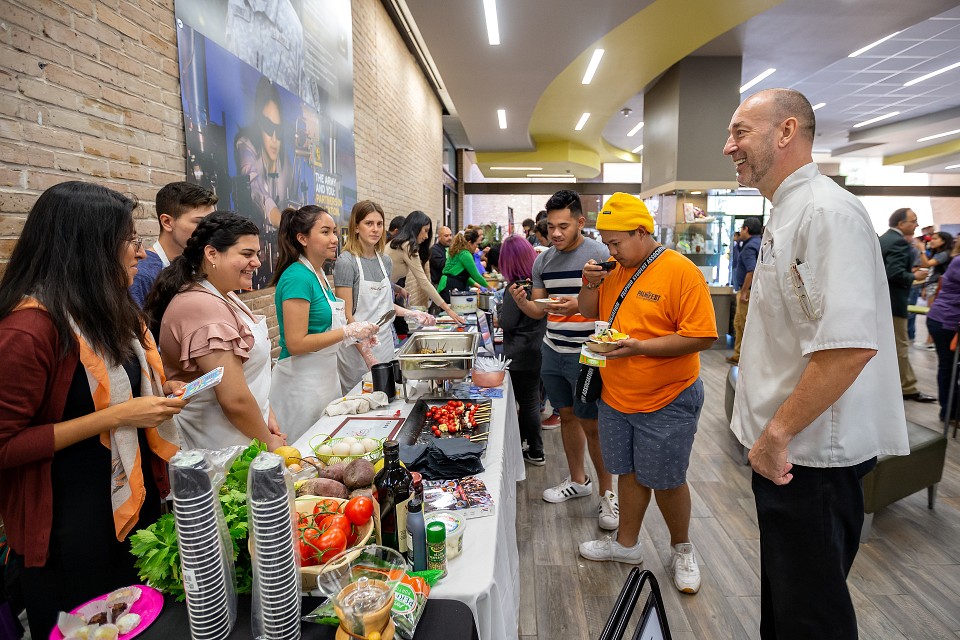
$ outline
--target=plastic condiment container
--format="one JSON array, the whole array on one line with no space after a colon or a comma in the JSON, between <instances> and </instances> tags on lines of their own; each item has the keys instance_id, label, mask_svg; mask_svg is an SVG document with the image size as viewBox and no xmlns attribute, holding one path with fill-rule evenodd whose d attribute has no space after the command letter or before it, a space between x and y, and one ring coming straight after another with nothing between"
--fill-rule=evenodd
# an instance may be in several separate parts
<instances>
[{"instance_id":1,"label":"plastic condiment container","mask_svg":"<svg viewBox=\"0 0 960 640\"><path fill-rule=\"evenodd\" d=\"M462 552L463 544L463 534L466 528L466 519L454 511L450 510L438 510L425 514L424 519L427 526L431 522L440 522L444 524L446 531L446 556L447 560L457 557Z\"/></svg>"}]
</instances>

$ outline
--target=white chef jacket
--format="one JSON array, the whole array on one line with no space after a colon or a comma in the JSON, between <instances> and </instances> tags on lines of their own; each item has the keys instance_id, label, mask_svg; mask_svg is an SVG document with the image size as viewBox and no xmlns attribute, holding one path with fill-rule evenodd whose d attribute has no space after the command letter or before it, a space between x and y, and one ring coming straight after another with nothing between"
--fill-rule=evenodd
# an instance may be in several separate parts
<instances>
[{"instance_id":1,"label":"white chef jacket","mask_svg":"<svg viewBox=\"0 0 960 640\"><path fill-rule=\"evenodd\" d=\"M818 172L817 164L809 163L790 175L773 194L771 217L762 238L741 349L740 368L731 428L743 446L751 447L772 417L796 386L813 351L842 348L862 348L878 350L842 397L795 437L788 446L788 462L817 468L851 466L883 454L906 455L909 449L892 324L890 300L878 239L861 201Z\"/></svg>"}]
</instances>

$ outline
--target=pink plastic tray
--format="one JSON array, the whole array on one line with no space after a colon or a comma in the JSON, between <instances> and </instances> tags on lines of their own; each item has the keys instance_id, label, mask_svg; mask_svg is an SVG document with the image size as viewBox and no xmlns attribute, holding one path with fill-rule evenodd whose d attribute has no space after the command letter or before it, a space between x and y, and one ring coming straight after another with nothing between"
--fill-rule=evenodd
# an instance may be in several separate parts
<instances>
[{"instance_id":1,"label":"pink plastic tray","mask_svg":"<svg viewBox=\"0 0 960 640\"><path fill-rule=\"evenodd\" d=\"M144 631L159 615L163 607L163 597L161 593L150 587L143 585L134 585L141 589L141 596L130 608L128 612L137 614L141 616L141 623L130 632L119 636L119 640L126 640L135 637ZM51 640L63 640L64 636L56 626L51 632L49 638ZM105 599L110 594L104 594L85 603L73 609L70 613L74 614L80 609L91 602Z\"/></svg>"}]
</instances>

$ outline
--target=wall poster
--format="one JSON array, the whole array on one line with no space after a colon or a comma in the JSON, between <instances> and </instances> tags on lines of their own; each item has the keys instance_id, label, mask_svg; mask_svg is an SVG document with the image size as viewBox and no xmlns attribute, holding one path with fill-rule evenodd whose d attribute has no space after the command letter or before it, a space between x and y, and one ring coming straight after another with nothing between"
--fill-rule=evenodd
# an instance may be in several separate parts
<instances>
[{"instance_id":1,"label":"wall poster","mask_svg":"<svg viewBox=\"0 0 960 640\"><path fill-rule=\"evenodd\" d=\"M289 206L322 205L345 227L357 195L353 131L353 83L351 0L176 0L176 12L181 90L187 151L186 178L214 190L220 197L219 209L234 209L260 226L263 265L254 277L254 289L268 287L276 260L276 238L281 210Z\"/></svg>"}]
</instances>

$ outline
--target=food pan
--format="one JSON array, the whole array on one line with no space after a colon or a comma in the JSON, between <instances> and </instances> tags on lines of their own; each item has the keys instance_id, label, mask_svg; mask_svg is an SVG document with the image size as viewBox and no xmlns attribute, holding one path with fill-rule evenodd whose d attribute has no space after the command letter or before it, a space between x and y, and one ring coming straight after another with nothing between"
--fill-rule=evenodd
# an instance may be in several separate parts
<instances>
[{"instance_id":1,"label":"food pan","mask_svg":"<svg viewBox=\"0 0 960 640\"><path fill-rule=\"evenodd\" d=\"M443 332L419 332L410 337L400 350L398 354L404 380L430 380L457 379L466 377L472 368L477 349L479 334L475 333Z\"/></svg>"}]
</instances>

